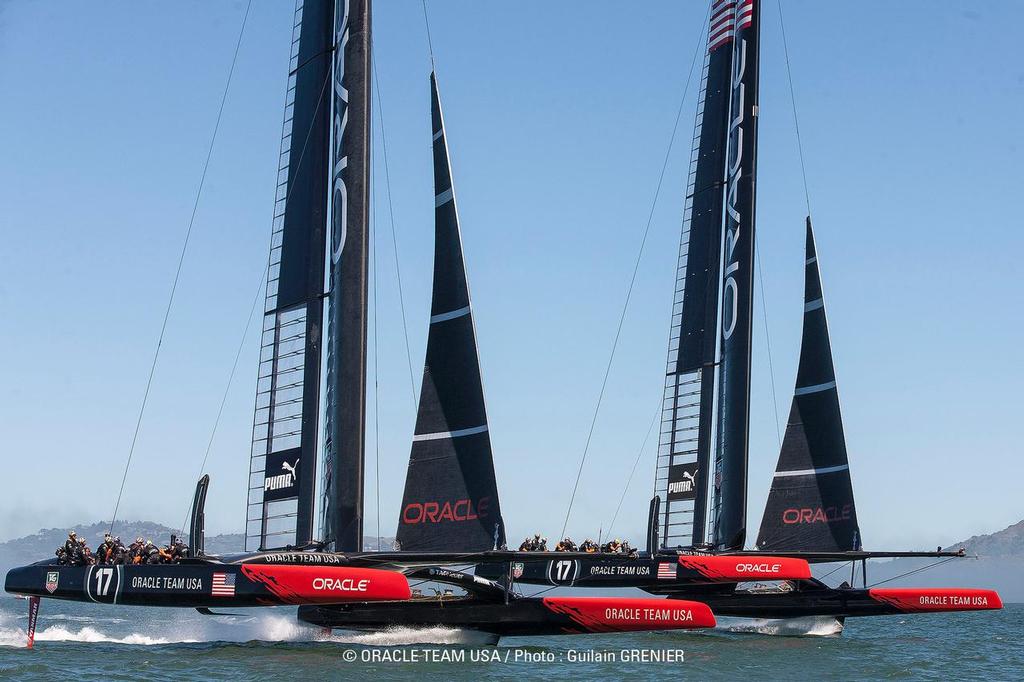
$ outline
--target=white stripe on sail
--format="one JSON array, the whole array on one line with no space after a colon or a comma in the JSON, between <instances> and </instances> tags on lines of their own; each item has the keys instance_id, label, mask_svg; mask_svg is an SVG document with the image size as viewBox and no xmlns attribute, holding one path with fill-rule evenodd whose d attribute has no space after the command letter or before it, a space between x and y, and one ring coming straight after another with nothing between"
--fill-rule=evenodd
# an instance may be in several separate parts
<instances>
[{"instance_id":1,"label":"white stripe on sail","mask_svg":"<svg viewBox=\"0 0 1024 682\"><path fill-rule=\"evenodd\" d=\"M433 315L430 319L430 324L449 320L464 316L470 313L470 306L465 306L465 307L455 310Z\"/></svg>"},{"instance_id":2,"label":"white stripe on sail","mask_svg":"<svg viewBox=\"0 0 1024 682\"><path fill-rule=\"evenodd\" d=\"M836 382L834 379L833 381L825 383L803 387L797 387L795 390L795 395L805 395L824 391L836 388Z\"/></svg>"},{"instance_id":3,"label":"white stripe on sail","mask_svg":"<svg viewBox=\"0 0 1024 682\"><path fill-rule=\"evenodd\" d=\"M805 304L805 312L808 312L819 309L823 307L823 299L820 298L809 302Z\"/></svg>"},{"instance_id":4,"label":"white stripe on sail","mask_svg":"<svg viewBox=\"0 0 1024 682\"><path fill-rule=\"evenodd\" d=\"M444 132L443 129L441 129L434 133L433 136L432 141L436 141L441 138Z\"/></svg>"},{"instance_id":5,"label":"white stripe on sail","mask_svg":"<svg viewBox=\"0 0 1024 682\"><path fill-rule=\"evenodd\" d=\"M804 476L831 473L847 470L849 468L848 464L834 466L815 469L796 470L786 471L778 471L773 475L776 477L783 477Z\"/></svg>"},{"instance_id":6,"label":"white stripe on sail","mask_svg":"<svg viewBox=\"0 0 1024 682\"><path fill-rule=\"evenodd\" d=\"M805 261L805 265L809 265L816 262L816 256L812 256L812 257L806 259Z\"/></svg>"},{"instance_id":7,"label":"white stripe on sail","mask_svg":"<svg viewBox=\"0 0 1024 682\"><path fill-rule=\"evenodd\" d=\"M448 189L435 196L435 207L439 207L451 201L453 197L453 193L451 188Z\"/></svg>"},{"instance_id":8,"label":"white stripe on sail","mask_svg":"<svg viewBox=\"0 0 1024 682\"><path fill-rule=\"evenodd\" d=\"M441 432L425 434L418 434L413 436L413 442L423 441L447 439L477 434L485 432L489 429L485 423L484 425L448 432Z\"/></svg>"}]
</instances>

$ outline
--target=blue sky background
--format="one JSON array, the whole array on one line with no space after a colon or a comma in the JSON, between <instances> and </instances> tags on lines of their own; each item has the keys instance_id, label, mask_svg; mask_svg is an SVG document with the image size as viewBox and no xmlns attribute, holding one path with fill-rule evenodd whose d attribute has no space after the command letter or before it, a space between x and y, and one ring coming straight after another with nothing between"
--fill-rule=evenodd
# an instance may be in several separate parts
<instances>
[{"instance_id":1,"label":"blue sky background","mask_svg":"<svg viewBox=\"0 0 1024 682\"><path fill-rule=\"evenodd\" d=\"M1020 521L1022 288L1018 275L1024 70L1008 27L1024 24L1024 4L981 7L974 2L829 3L786 0L786 20L835 356L863 537L870 548L929 547ZM0 539L110 515L245 3L238 2L124 3L0 3L0 382L0 455L6 486L0 501ZM559 531L627 284L706 7L704 2L487 3L447 0L429 5L475 309L499 484L510 537ZM181 523L267 252L290 34L291 2L256 1L250 16L125 495L121 516ZM659 399L696 89L691 88L569 530L575 538L606 528ZM377 0L375 38L399 247L417 385L429 312L432 218L427 47L419 2ZM758 223L779 414L786 418L795 374L802 307L804 203L776 5L764 9ZM387 220L379 220L380 524L385 535L394 532L414 418ZM206 516L211 533L242 529L258 338L250 332L207 468L214 478ZM750 525L758 523L779 448L758 295L750 475ZM641 540L654 473L654 441L641 461L614 533ZM377 529L372 415L368 459L367 533ZM386 218L383 176L375 184L378 215Z\"/></svg>"}]
</instances>

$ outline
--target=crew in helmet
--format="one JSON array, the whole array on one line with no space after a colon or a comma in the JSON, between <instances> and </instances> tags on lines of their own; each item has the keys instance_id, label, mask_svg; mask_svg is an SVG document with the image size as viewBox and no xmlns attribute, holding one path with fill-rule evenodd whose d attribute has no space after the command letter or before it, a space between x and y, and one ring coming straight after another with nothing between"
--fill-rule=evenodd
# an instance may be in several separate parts
<instances>
[{"instance_id":1,"label":"crew in helmet","mask_svg":"<svg viewBox=\"0 0 1024 682\"><path fill-rule=\"evenodd\" d=\"M555 550L557 552L574 552L578 551L577 545L572 541L570 537L567 536L557 544Z\"/></svg>"}]
</instances>

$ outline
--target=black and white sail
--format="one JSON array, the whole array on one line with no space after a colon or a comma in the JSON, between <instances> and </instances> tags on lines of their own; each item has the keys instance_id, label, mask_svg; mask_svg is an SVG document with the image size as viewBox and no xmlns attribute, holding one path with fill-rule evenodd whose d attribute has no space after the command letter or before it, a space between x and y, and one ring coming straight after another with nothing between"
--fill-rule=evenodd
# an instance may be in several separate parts
<instances>
[{"instance_id":1,"label":"black and white sail","mask_svg":"<svg viewBox=\"0 0 1024 682\"><path fill-rule=\"evenodd\" d=\"M655 492L663 499L659 533L663 547L690 546L705 542L708 478L714 412L718 303L726 149L736 0L718 0L712 7L686 194L663 399Z\"/></svg>"},{"instance_id":2,"label":"black and white sail","mask_svg":"<svg viewBox=\"0 0 1024 682\"><path fill-rule=\"evenodd\" d=\"M731 550L743 548L746 534L747 467L748 460L753 284L759 57L759 1L739 0L736 5L730 89L731 95L726 166L725 227L723 246L720 330L720 361L718 391L718 416L712 515L713 543L717 549Z\"/></svg>"},{"instance_id":3,"label":"black and white sail","mask_svg":"<svg viewBox=\"0 0 1024 682\"><path fill-rule=\"evenodd\" d=\"M322 518L322 539L333 551L362 551L363 522L367 331L367 280L369 243L370 104L371 25L369 0L337 0L333 27L333 78L327 95L332 103L330 282L327 310L326 392Z\"/></svg>"},{"instance_id":4,"label":"black and white sail","mask_svg":"<svg viewBox=\"0 0 1024 682\"><path fill-rule=\"evenodd\" d=\"M801 350L795 391L785 435L756 545L759 550L779 551L788 550L845 551L861 549L861 540L857 518L817 257L811 222L808 217L806 241L805 300Z\"/></svg>"},{"instance_id":5,"label":"black and white sail","mask_svg":"<svg viewBox=\"0 0 1024 682\"><path fill-rule=\"evenodd\" d=\"M333 0L306 0L298 3L295 14L269 262L249 474L246 527L246 550L259 550L306 544L312 541L317 451L324 271L330 128L330 83L333 37Z\"/></svg>"},{"instance_id":6,"label":"black and white sail","mask_svg":"<svg viewBox=\"0 0 1024 682\"><path fill-rule=\"evenodd\" d=\"M494 470L468 282L464 262L458 217L442 114L435 76L431 73L435 208L435 245L432 307L420 399L397 535L398 546L405 551L482 551L504 546L505 536Z\"/></svg>"}]
</instances>

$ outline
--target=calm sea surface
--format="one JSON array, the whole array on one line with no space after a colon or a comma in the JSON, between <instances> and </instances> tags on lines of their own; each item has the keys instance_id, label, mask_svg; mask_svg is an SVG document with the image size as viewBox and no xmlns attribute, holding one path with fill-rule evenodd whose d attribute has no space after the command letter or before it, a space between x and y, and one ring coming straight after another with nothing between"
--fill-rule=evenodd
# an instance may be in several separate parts
<instances>
[{"instance_id":1,"label":"calm sea surface","mask_svg":"<svg viewBox=\"0 0 1024 682\"><path fill-rule=\"evenodd\" d=\"M317 630L296 623L293 609L246 610L243 617L208 617L191 610L115 607L43 600L34 651L23 649L28 603L5 595L0 596L0 679L156 680L339 679L390 680L430 675L452 680L593 678L665 679L668 675L705 679L749 678L799 680L832 679L1024 679L1024 605L1010 605L1001 612L949 614L850 619L842 636L785 637L717 631L701 633L654 633L505 639L496 645L469 633L449 630L416 631L402 630L373 634L335 634L324 640Z\"/></svg>"}]
</instances>

